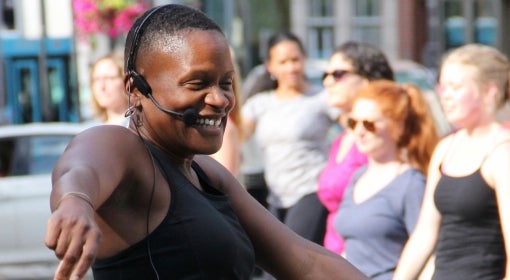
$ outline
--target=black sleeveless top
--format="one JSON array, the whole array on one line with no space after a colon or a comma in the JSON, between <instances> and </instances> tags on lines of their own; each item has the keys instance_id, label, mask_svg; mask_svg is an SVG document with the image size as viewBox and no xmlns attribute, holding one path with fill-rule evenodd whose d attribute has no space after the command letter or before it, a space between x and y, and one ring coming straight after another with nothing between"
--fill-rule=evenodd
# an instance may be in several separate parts
<instances>
[{"instance_id":1,"label":"black sleeveless top","mask_svg":"<svg viewBox=\"0 0 510 280\"><path fill-rule=\"evenodd\" d=\"M150 145L152 154L161 167L170 186L171 192L171 203L167 215L159 226L146 238L122 252L112 257L95 261L93 268L94 279L98 280L127 279L157 279L151 265L157 270L160 279L249 279L254 267L255 260L253 247L247 235L241 226L229 202L228 197L212 187L206 175L197 164L193 163L192 167L198 175L204 189L204 193L194 187L167 157L160 151ZM147 253L150 240L150 257Z\"/></svg>"},{"instance_id":2,"label":"black sleeveless top","mask_svg":"<svg viewBox=\"0 0 510 280\"><path fill-rule=\"evenodd\" d=\"M438 182L434 195L435 204L442 216L438 243L436 249L435 272L432 279L462 280L477 279L502 279L505 273L506 257L495 192L486 182L479 169L470 175L459 177L450 176L443 174Z\"/></svg>"}]
</instances>

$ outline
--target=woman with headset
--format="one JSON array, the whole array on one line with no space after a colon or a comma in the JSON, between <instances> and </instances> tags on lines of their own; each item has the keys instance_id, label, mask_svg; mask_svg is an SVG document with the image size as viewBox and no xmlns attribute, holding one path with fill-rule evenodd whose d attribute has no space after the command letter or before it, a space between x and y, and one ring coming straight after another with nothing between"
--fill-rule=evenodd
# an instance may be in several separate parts
<instances>
[{"instance_id":1,"label":"woman with headset","mask_svg":"<svg viewBox=\"0 0 510 280\"><path fill-rule=\"evenodd\" d=\"M80 279L92 264L94 279L249 279L256 263L280 279L366 279L360 272L341 257L298 236L284 226L249 195L230 172L206 154L212 154L220 148L228 114L234 105L232 83L234 72L227 40L218 26L198 10L179 5L166 5L149 10L136 21L128 35L126 47L126 69L125 86L130 98L130 107L127 113L132 118L129 128L118 126L99 126L88 129L73 140L54 169L51 199L51 214L45 241L61 261L54 279Z\"/></svg>"}]
</instances>

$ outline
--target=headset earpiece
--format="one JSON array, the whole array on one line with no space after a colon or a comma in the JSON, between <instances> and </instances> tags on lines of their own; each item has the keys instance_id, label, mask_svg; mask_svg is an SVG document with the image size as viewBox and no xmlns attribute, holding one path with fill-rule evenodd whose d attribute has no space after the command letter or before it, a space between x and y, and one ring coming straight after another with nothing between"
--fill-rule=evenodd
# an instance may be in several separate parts
<instances>
[{"instance_id":1,"label":"headset earpiece","mask_svg":"<svg viewBox=\"0 0 510 280\"><path fill-rule=\"evenodd\" d=\"M139 75L136 71L131 71L130 75L133 82L134 87L138 89L140 93L142 93L145 97L149 97L147 96L152 93L152 90L150 86L146 81L143 76Z\"/></svg>"},{"instance_id":2,"label":"headset earpiece","mask_svg":"<svg viewBox=\"0 0 510 280\"><path fill-rule=\"evenodd\" d=\"M138 89L140 93L147 97L152 93L152 89L144 77L137 73L135 69L136 58L140 42L145 26L146 22L161 8L165 7L165 5L151 9L151 11L146 14L137 27L135 27L132 41L131 42L131 47L129 55L126 62L127 66L127 70L129 74L129 76L133 83L133 86Z\"/></svg>"}]
</instances>

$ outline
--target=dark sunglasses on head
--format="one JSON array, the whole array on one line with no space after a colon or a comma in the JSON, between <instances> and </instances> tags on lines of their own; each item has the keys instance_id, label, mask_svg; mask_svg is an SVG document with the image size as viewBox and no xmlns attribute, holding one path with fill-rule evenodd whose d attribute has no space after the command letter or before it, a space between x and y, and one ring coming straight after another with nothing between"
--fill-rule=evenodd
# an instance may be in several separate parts
<instances>
[{"instance_id":1,"label":"dark sunglasses on head","mask_svg":"<svg viewBox=\"0 0 510 280\"><path fill-rule=\"evenodd\" d=\"M347 125L349 129L354 130L359 122L360 123L363 125L364 129L372 133L375 133L376 131L375 121L361 120L357 120L352 118L348 118L347 121Z\"/></svg>"},{"instance_id":2,"label":"dark sunglasses on head","mask_svg":"<svg viewBox=\"0 0 510 280\"><path fill-rule=\"evenodd\" d=\"M354 73L354 72L346 70L335 70L331 72L325 72L322 77L323 82L327 77L331 75L335 81L338 81L342 79L344 75L350 73Z\"/></svg>"}]
</instances>

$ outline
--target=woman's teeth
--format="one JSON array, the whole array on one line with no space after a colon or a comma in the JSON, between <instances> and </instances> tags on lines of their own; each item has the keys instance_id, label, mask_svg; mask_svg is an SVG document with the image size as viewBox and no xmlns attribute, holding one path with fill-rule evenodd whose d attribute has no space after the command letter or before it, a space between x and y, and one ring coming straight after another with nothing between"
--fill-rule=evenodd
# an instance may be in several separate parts
<instances>
[{"instance_id":1,"label":"woman's teeth","mask_svg":"<svg viewBox=\"0 0 510 280\"><path fill-rule=\"evenodd\" d=\"M197 120L197 124L201 126L218 127L220 126L221 122L221 118L217 119L207 118L200 118Z\"/></svg>"}]
</instances>

